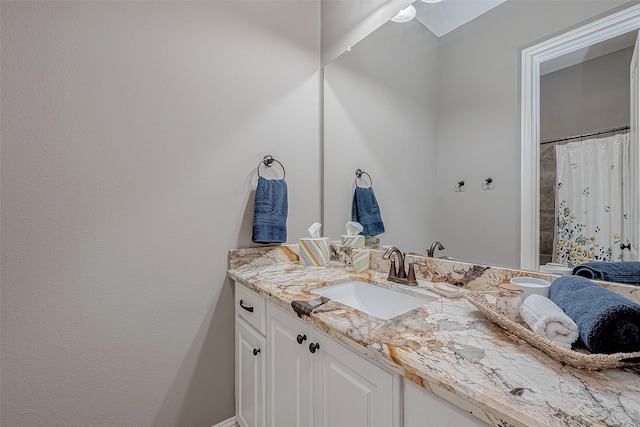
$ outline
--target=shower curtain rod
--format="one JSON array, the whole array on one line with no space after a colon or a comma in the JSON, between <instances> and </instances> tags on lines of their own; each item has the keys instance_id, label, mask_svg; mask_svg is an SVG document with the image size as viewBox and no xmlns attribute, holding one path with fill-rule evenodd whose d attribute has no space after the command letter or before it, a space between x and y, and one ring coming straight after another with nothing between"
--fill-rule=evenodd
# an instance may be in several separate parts
<instances>
[{"instance_id":1,"label":"shower curtain rod","mask_svg":"<svg viewBox=\"0 0 640 427\"><path fill-rule=\"evenodd\" d=\"M539 143L542 145L545 144L561 142L568 141L575 139L584 138L593 136L597 136L602 134L618 132L628 130L631 128L628 126L621 127L590 133L579 135L563 138L550 140Z\"/></svg>"}]
</instances>

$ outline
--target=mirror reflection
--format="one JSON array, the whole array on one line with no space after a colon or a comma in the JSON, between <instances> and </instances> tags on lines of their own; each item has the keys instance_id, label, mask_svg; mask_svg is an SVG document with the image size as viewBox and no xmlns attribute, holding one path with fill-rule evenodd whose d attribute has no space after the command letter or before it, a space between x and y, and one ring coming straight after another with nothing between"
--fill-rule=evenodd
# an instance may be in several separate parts
<instances>
[{"instance_id":1,"label":"mirror reflection","mask_svg":"<svg viewBox=\"0 0 640 427\"><path fill-rule=\"evenodd\" d=\"M455 2L457 11L469 3L484 3L486 9L447 30L429 29L427 16L440 23L449 21L435 13L436 7L443 11L446 0L437 6L416 1L417 17L405 23L388 22L325 67L325 155L324 216L325 234L335 239L344 233L344 223L351 219L351 203L355 183L354 171L360 168L371 175L386 231L379 236L383 245L395 245L406 251L425 254L436 240L445 247L434 256L448 256L463 261L520 268L520 50L628 6L627 2L595 1L550 2L530 1ZM602 68L611 62L619 68L599 72L611 80L619 81L620 67L625 66L627 78L630 44L597 54L583 55L580 60L557 61L545 71L548 98L541 98L542 142L629 125L629 114L609 107L628 105L628 88L625 94L627 101L602 95L587 78L593 67ZM568 93L585 87L594 89L579 95L573 103L583 107L594 105L593 112L598 119L583 119L582 125L572 117L583 113L560 100L568 100ZM594 112L599 108L610 113L605 117ZM542 213L541 222L549 221L548 214ZM612 90L620 95L625 90L618 87Z\"/></svg>"}]
</instances>

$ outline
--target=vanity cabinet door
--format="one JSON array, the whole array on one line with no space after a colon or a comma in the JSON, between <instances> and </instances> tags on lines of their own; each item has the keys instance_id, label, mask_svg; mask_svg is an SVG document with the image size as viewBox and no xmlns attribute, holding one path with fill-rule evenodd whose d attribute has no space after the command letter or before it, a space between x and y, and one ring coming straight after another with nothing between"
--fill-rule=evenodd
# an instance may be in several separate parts
<instances>
[{"instance_id":1,"label":"vanity cabinet door","mask_svg":"<svg viewBox=\"0 0 640 427\"><path fill-rule=\"evenodd\" d=\"M472 415L444 400L429 391L422 388L410 381L405 379L404 382L404 427L427 427L431 426L436 427L446 426L467 427L487 427L488 425Z\"/></svg>"},{"instance_id":2,"label":"vanity cabinet door","mask_svg":"<svg viewBox=\"0 0 640 427\"><path fill-rule=\"evenodd\" d=\"M313 377L312 364L312 354L309 350L309 346L312 336L312 329L310 325L272 305L267 303L267 346L268 350L267 361L267 427L311 427L313 418L311 386Z\"/></svg>"},{"instance_id":3,"label":"vanity cabinet door","mask_svg":"<svg viewBox=\"0 0 640 427\"><path fill-rule=\"evenodd\" d=\"M265 361L266 353L265 338L236 313L236 373L236 420L240 427L265 427L265 394L266 390L265 375Z\"/></svg>"},{"instance_id":4,"label":"vanity cabinet door","mask_svg":"<svg viewBox=\"0 0 640 427\"><path fill-rule=\"evenodd\" d=\"M316 330L313 343L318 345L314 354L314 427L336 427L340 426L359 427L388 427L400 425L399 406L399 376L388 372L342 346L325 335Z\"/></svg>"}]
</instances>

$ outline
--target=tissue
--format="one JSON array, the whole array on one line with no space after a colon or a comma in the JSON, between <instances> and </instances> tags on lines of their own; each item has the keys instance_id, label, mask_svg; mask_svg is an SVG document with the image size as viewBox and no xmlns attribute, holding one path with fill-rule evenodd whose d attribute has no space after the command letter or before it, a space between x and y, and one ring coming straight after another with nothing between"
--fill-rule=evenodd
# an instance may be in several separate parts
<instances>
[{"instance_id":1,"label":"tissue","mask_svg":"<svg viewBox=\"0 0 640 427\"><path fill-rule=\"evenodd\" d=\"M319 237L321 225L320 223L314 222L308 229L309 237L300 239L300 265L313 266L322 266L327 264L330 260L329 237Z\"/></svg>"},{"instance_id":2,"label":"tissue","mask_svg":"<svg viewBox=\"0 0 640 427\"><path fill-rule=\"evenodd\" d=\"M363 227L359 222L348 221L345 226L346 230L346 235L342 235L342 245L347 246L358 248L363 248L365 244L365 236L358 234L363 231Z\"/></svg>"}]
</instances>

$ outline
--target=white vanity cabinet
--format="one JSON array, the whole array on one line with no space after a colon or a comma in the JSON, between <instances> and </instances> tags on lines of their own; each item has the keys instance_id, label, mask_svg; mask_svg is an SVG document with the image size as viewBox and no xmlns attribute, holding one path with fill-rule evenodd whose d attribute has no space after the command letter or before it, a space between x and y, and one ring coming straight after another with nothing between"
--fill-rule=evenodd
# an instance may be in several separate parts
<instances>
[{"instance_id":1,"label":"white vanity cabinet","mask_svg":"<svg viewBox=\"0 0 640 427\"><path fill-rule=\"evenodd\" d=\"M236 285L235 304L235 348L236 416L236 420L240 427L265 427L266 417L266 407L265 403L266 391L266 362L265 317L266 302L263 297Z\"/></svg>"},{"instance_id":2,"label":"white vanity cabinet","mask_svg":"<svg viewBox=\"0 0 640 427\"><path fill-rule=\"evenodd\" d=\"M313 345L318 345L314 360L314 427L335 427L339 426L360 427L397 427L401 426L400 415L400 387L401 377L397 374L386 371L341 345L321 332L315 331Z\"/></svg>"},{"instance_id":3,"label":"white vanity cabinet","mask_svg":"<svg viewBox=\"0 0 640 427\"><path fill-rule=\"evenodd\" d=\"M403 404L404 410L404 427L427 427L431 426L436 427L446 426L467 427L487 427L488 425L479 419L408 380L404 380Z\"/></svg>"},{"instance_id":4,"label":"white vanity cabinet","mask_svg":"<svg viewBox=\"0 0 640 427\"><path fill-rule=\"evenodd\" d=\"M309 350L309 344L312 337L312 326L290 315L271 304L267 304L267 382L268 386L267 395L267 427L311 427L313 414L312 390L311 389L313 376L312 363L312 354Z\"/></svg>"},{"instance_id":5,"label":"white vanity cabinet","mask_svg":"<svg viewBox=\"0 0 640 427\"><path fill-rule=\"evenodd\" d=\"M353 352L310 325L270 303L266 303L263 298L241 286L236 284L236 421L242 427L347 427L401 427L400 394L401 377L397 374L389 372ZM260 313L264 317L264 322L255 315Z\"/></svg>"}]
</instances>

